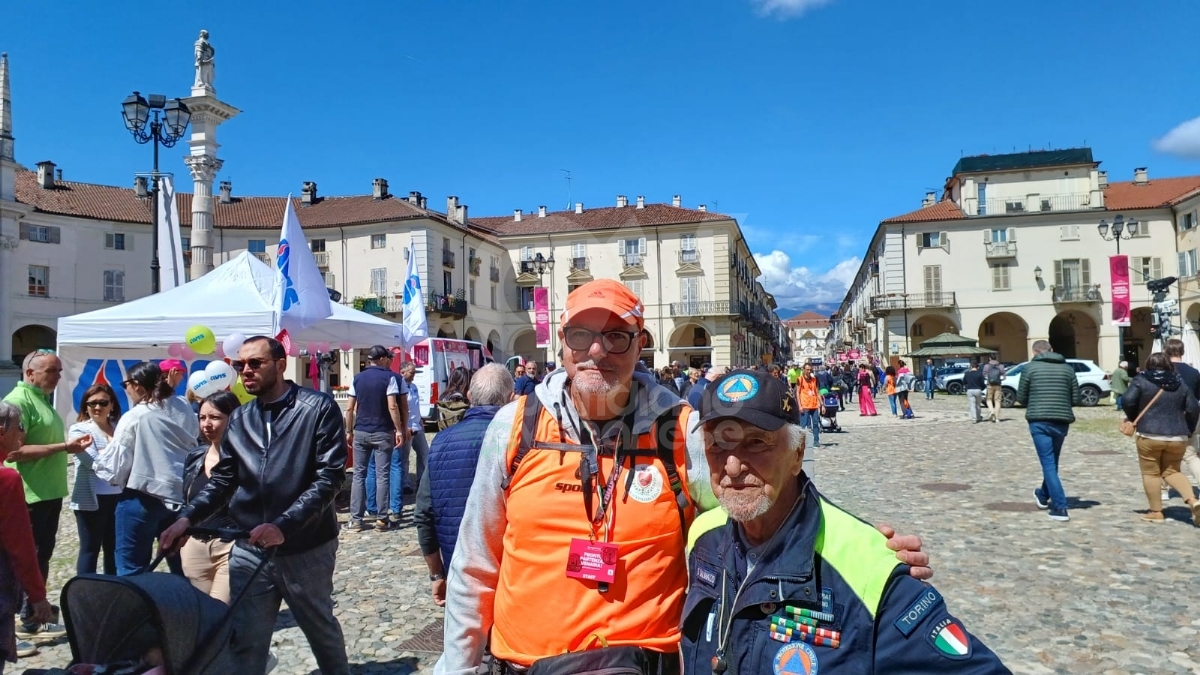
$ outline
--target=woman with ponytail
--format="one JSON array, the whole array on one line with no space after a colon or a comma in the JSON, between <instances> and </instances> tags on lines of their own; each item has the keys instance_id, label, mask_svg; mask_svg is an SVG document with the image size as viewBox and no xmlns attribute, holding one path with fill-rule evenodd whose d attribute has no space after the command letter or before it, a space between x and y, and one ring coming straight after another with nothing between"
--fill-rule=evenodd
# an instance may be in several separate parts
<instances>
[{"instance_id":1,"label":"woman with ponytail","mask_svg":"<svg viewBox=\"0 0 1200 675\"><path fill-rule=\"evenodd\" d=\"M123 385L132 409L122 416L108 445L95 464L96 475L112 484L123 488L115 511L117 575L132 575L147 571L152 558L154 542L160 533L174 521L175 513L183 502L183 469L185 460L199 435L198 419L183 399L177 397L160 368L153 363L141 362L130 368ZM182 573L177 555L170 557L168 563L173 572Z\"/></svg>"}]
</instances>

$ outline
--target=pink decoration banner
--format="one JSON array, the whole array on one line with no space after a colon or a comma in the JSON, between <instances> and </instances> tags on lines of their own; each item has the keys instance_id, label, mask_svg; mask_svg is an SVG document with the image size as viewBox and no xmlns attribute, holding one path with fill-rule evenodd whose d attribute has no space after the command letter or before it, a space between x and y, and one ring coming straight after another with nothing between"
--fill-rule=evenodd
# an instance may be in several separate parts
<instances>
[{"instance_id":1,"label":"pink decoration banner","mask_svg":"<svg viewBox=\"0 0 1200 675\"><path fill-rule=\"evenodd\" d=\"M548 289L544 287L534 287L534 303L536 347L543 348L549 347L550 341L550 322L548 300Z\"/></svg>"},{"instance_id":2,"label":"pink decoration banner","mask_svg":"<svg viewBox=\"0 0 1200 675\"><path fill-rule=\"evenodd\" d=\"M1112 325L1130 327L1130 288L1128 256L1122 255L1110 256L1110 266L1112 309Z\"/></svg>"}]
</instances>

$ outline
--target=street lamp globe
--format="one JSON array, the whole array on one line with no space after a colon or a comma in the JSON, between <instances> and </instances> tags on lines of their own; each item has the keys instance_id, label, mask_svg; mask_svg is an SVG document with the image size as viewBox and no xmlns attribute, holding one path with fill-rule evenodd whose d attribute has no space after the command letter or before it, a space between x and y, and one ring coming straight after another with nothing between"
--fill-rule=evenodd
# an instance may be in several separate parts
<instances>
[{"instance_id":1,"label":"street lamp globe","mask_svg":"<svg viewBox=\"0 0 1200 675\"><path fill-rule=\"evenodd\" d=\"M1124 219L1122 215L1116 215L1112 224L1112 230L1114 237L1120 237L1124 230Z\"/></svg>"},{"instance_id":2,"label":"street lamp globe","mask_svg":"<svg viewBox=\"0 0 1200 675\"><path fill-rule=\"evenodd\" d=\"M141 96L139 92L135 91L125 99L122 105L122 112L126 128L132 133L138 134L145 128L149 115L149 106L146 100Z\"/></svg>"},{"instance_id":3,"label":"street lamp globe","mask_svg":"<svg viewBox=\"0 0 1200 675\"><path fill-rule=\"evenodd\" d=\"M548 270L553 271L555 265L555 261L554 256L552 251L550 255L546 261Z\"/></svg>"},{"instance_id":4,"label":"street lamp globe","mask_svg":"<svg viewBox=\"0 0 1200 675\"><path fill-rule=\"evenodd\" d=\"M1102 219L1098 225L1098 230L1100 235L1103 239L1107 239L1109 229L1109 225L1107 221Z\"/></svg>"},{"instance_id":5,"label":"street lamp globe","mask_svg":"<svg viewBox=\"0 0 1200 675\"><path fill-rule=\"evenodd\" d=\"M178 98L173 98L165 104L164 110L165 124L168 135L176 139L182 137L190 120L190 111L184 103Z\"/></svg>"},{"instance_id":6,"label":"street lamp globe","mask_svg":"<svg viewBox=\"0 0 1200 675\"><path fill-rule=\"evenodd\" d=\"M1131 237L1137 235L1139 226L1139 222L1136 220L1130 220L1127 225L1129 234Z\"/></svg>"}]
</instances>

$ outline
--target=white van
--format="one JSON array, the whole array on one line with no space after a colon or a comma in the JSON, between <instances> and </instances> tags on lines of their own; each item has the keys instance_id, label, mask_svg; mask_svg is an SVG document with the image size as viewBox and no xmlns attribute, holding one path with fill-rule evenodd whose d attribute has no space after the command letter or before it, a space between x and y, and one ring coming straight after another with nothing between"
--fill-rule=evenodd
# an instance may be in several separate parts
<instances>
[{"instance_id":1,"label":"white van","mask_svg":"<svg viewBox=\"0 0 1200 675\"><path fill-rule=\"evenodd\" d=\"M494 360L486 346L478 342L454 339L429 338L418 343L413 347L412 356L416 366L416 372L413 381L420 393L421 413L427 424L437 424L437 415L435 407L441 392L445 391L449 374L453 369L462 366L466 367L473 373Z\"/></svg>"}]
</instances>

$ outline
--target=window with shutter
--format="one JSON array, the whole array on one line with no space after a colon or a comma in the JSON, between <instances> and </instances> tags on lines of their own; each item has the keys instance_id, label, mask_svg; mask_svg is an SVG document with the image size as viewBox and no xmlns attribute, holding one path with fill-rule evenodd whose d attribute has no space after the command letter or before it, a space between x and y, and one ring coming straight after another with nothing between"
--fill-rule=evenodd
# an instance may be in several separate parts
<instances>
[{"instance_id":1,"label":"window with shutter","mask_svg":"<svg viewBox=\"0 0 1200 675\"><path fill-rule=\"evenodd\" d=\"M534 260L534 251L532 246L525 246L520 249L520 259L522 262L526 262Z\"/></svg>"},{"instance_id":2,"label":"window with shutter","mask_svg":"<svg viewBox=\"0 0 1200 675\"><path fill-rule=\"evenodd\" d=\"M1198 260L1198 250L1194 248L1186 252L1189 272L1190 272L1189 276L1196 276L1200 271L1200 260Z\"/></svg>"},{"instance_id":3,"label":"window with shutter","mask_svg":"<svg viewBox=\"0 0 1200 675\"><path fill-rule=\"evenodd\" d=\"M1188 266L1188 260L1187 251L1177 253L1177 276L1182 277L1180 278L1191 276Z\"/></svg>"},{"instance_id":4,"label":"window with shutter","mask_svg":"<svg viewBox=\"0 0 1200 675\"><path fill-rule=\"evenodd\" d=\"M49 268L45 266L30 265L28 268L28 295L36 297L48 297L48 284Z\"/></svg>"},{"instance_id":5,"label":"window with shutter","mask_svg":"<svg viewBox=\"0 0 1200 675\"><path fill-rule=\"evenodd\" d=\"M47 228L49 237L48 241L53 244L57 244L61 243L61 228L56 226L51 226Z\"/></svg>"},{"instance_id":6,"label":"window with shutter","mask_svg":"<svg viewBox=\"0 0 1200 675\"><path fill-rule=\"evenodd\" d=\"M692 251L696 250L696 236L692 234L686 234L681 237L681 249L687 251Z\"/></svg>"},{"instance_id":7,"label":"window with shutter","mask_svg":"<svg viewBox=\"0 0 1200 675\"><path fill-rule=\"evenodd\" d=\"M386 292L386 288L387 268L373 268L370 273L371 285L371 293L378 297L382 297Z\"/></svg>"},{"instance_id":8,"label":"window with shutter","mask_svg":"<svg viewBox=\"0 0 1200 675\"><path fill-rule=\"evenodd\" d=\"M1090 259L1082 259L1079 261L1081 284L1086 287L1091 285L1090 272Z\"/></svg>"},{"instance_id":9,"label":"window with shutter","mask_svg":"<svg viewBox=\"0 0 1200 675\"><path fill-rule=\"evenodd\" d=\"M586 257L586 243L576 243L572 245L572 258L582 258Z\"/></svg>"},{"instance_id":10,"label":"window with shutter","mask_svg":"<svg viewBox=\"0 0 1200 675\"><path fill-rule=\"evenodd\" d=\"M643 286L643 280L639 279L634 280L628 280L624 281L624 285L637 296L641 299Z\"/></svg>"},{"instance_id":11,"label":"window with shutter","mask_svg":"<svg viewBox=\"0 0 1200 675\"><path fill-rule=\"evenodd\" d=\"M993 266L992 271L993 281L993 290L998 291L1006 291L1011 289L1010 284L1010 274L1009 265L1005 263L1000 263Z\"/></svg>"},{"instance_id":12,"label":"window with shutter","mask_svg":"<svg viewBox=\"0 0 1200 675\"><path fill-rule=\"evenodd\" d=\"M117 270L109 270L104 272L103 283L103 287L104 300L110 302L124 302L124 272Z\"/></svg>"},{"instance_id":13,"label":"window with shutter","mask_svg":"<svg viewBox=\"0 0 1200 675\"><path fill-rule=\"evenodd\" d=\"M490 288L490 307L493 311L497 309L497 286L493 284Z\"/></svg>"},{"instance_id":14,"label":"window with shutter","mask_svg":"<svg viewBox=\"0 0 1200 675\"><path fill-rule=\"evenodd\" d=\"M1056 288L1062 288L1064 285L1064 266L1062 260L1054 260L1054 266L1055 284Z\"/></svg>"},{"instance_id":15,"label":"window with shutter","mask_svg":"<svg viewBox=\"0 0 1200 675\"><path fill-rule=\"evenodd\" d=\"M474 306L476 303L476 283L474 279L469 280L469 303Z\"/></svg>"}]
</instances>

